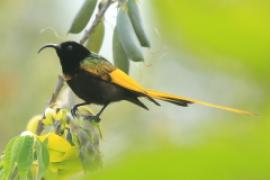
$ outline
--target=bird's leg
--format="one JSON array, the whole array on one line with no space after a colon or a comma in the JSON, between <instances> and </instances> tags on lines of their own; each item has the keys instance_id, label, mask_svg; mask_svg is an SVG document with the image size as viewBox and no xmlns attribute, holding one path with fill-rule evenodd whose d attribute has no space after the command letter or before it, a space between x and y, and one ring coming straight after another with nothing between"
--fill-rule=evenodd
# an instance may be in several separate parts
<instances>
[{"instance_id":1,"label":"bird's leg","mask_svg":"<svg viewBox=\"0 0 270 180\"><path fill-rule=\"evenodd\" d=\"M100 120L99 116L100 116L105 109L109 104L110 103L106 103L101 109L95 116L96 116L96 118Z\"/></svg>"},{"instance_id":2,"label":"bird's leg","mask_svg":"<svg viewBox=\"0 0 270 180\"><path fill-rule=\"evenodd\" d=\"M96 122L100 122L100 116L105 109L109 104L110 103L106 103L101 109L95 116L87 116L86 119L89 120L95 120Z\"/></svg>"},{"instance_id":3,"label":"bird's leg","mask_svg":"<svg viewBox=\"0 0 270 180\"><path fill-rule=\"evenodd\" d=\"M73 117L76 117L76 112L78 108L78 107L90 104L89 102L85 102L78 104L74 105L71 109L71 113Z\"/></svg>"}]
</instances>

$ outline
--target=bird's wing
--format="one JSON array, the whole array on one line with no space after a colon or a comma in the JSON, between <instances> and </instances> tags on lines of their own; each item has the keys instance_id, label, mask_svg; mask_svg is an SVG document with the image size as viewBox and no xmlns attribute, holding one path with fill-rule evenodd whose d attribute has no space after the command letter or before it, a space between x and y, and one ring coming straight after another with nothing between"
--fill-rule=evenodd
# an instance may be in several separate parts
<instances>
[{"instance_id":1,"label":"bird's wing","mask_svg":"<svg viewBox=\"0 0 270 180\"><path fill-rule=\"evenodd\" d=\"M107 81L108 80L110 79L109 73L116 69L111 63L104 58L96 54L91 53L91 55L90 55L86 58L80 63L80 68L85 71L95 76Z\"/></svg>"},{"instance_id":2,"label":"bird's wing","mask_svg":"<svg viewBox=\"0 0 270 180\"><path fill-rule=\"evenodd\" d=\"M81 62L80 67L80 68L89 73L102 79L103 80L112 82L112 83L122 87L129 90L139 93L147 95L147 93L144 87L139 84L124 72L114 66L108 61L104 58L96 54L91 54L91 56L90 56Z\"/></svg>"},{"instance_id":3,"label":"bird's wing","mask_svg":"<svg viewBox=\"0 0 270 180\"><path fill-rule=\"evenodd\" d=\"M147 92L144 87L139 84L124 72L119 69L116 69L110 73L111 79L112 82L120 86L133 91L147 95L148 95Z\"/></svg>"}]
</instances>

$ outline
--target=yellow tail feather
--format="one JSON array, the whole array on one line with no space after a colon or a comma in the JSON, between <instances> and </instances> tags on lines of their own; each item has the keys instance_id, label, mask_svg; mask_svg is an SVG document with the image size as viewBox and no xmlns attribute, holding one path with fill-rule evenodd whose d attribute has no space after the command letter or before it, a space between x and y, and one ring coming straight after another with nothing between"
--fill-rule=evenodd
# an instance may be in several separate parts
<instances>
[{"instance_id":1,"label":"yellow tail feather","mask_svg":"<svg viewBox=\"0 0 270 180\"><path fill-rule=\"evenodd\" d=\"M187 98L182 96L178 96L169 94L156 91L152 90L147 90L147 94L152 97L157 99L164 100L169 100L182 101L186 101L190 103L194 103L202 105L219 109L224 110L231 112L238 113L244 115L255 115L254 113L246 111L233 108L225 106L217 105L202 101L189 98Z\"/></svg>"},{"instance_id":2,"label":"yellow tail feather","mask_svg":"<svg viewBox=\"0 0 270 180\"><path fill-rule=\"evenodd\" d=\"M254 113L225 106L217 105L193 99L180 96L173 95L156 91L152 90L147 90L142 86L125 73L119 69L116 69L110 73L111 80L113 83L118 85L126 89L137 92L138 93L144 94L149 97L170 102L181 106L185 106L192 103L200 104L206 106L224 110L228 111L245 115L254 115Z\"/></svg>"}]
</instances>

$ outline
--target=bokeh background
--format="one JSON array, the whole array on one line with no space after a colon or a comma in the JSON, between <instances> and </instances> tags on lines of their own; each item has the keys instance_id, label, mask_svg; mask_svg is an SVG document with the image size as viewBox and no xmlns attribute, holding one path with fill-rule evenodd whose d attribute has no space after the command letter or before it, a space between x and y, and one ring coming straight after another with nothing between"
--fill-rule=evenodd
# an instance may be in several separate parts
<instances>
[{"instance_id":1,"label":"bokeh background","mask_svg":"<svg viewBox=\"0 0 270 180\"><path fill-rule=\"evenodd\" d=\"M101 125L104 137L101 143L101 148L104 158L104 169L90 176L97 179L109 179L131 177L135 179L166 179L269 179L270 155L270 83L269 79L270 75L270 2L263 0L254 1L232 0L199 0L195 1L185 0L156 0L146 1L140 0L139 4L143 14L143 21L152 44L151 49L145 49L145 62L131 65L131 76L147 87L224 105L228 105L256 112L256 116L248 117L196 105L186 108L180 108L170 104L162 103L161 107L145 102L152 111L146 111L131 104L124 102L111 105L103 115ZM2 150L9 139L23 131L28 120L34 115L42 112L50 96L61 70L56 56L53 51L47 51L38 55L37 50L43 45L50 42L57 43L66 40L78 40L80 35L74 36L68 35L67 31L75 15L83 1L61 0L19 0L0 1L0 44L0 149ZM105 18L106 34L104 43L100 54L111 60L111 37L116 18L115 6L110 9Z\"/></svg>"}]
</instances>

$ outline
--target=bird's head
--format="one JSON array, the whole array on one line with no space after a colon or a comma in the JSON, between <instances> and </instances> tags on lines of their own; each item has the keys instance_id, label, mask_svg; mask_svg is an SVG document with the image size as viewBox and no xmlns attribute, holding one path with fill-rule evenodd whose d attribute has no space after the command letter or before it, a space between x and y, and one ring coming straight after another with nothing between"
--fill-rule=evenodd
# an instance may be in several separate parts
<instances>
[{"instance_id":1,"label":"bird's head","mask_svg":"<svg viewBox=\"0 0 270 180\"><path fill-rule=\"evenodd\" d=\"M75 71L73 70L80 66L79 65L81 61L91 54L89 50L82 45L74 41L68 41L58 44L49 44L45 45L39 49L39 53L45 49L47 48L51 48L55 49L58 56L60 60L63 70L64 71Z\"/></svg>"},{"instance_id":2,"label":"bird's head","mask_svg":"<svg viewBox=\"0 0 270 180\"><path fill-rule=\"evenodd\" d=\"M67 61L79 61L83 59L89 55L90 53L90 51L82 45L74 41L68 41L58 44L47 44L40 48L38 52L40 52L45 49L48 48L53 48L56 50L58 57L59 55L60 60Z\"/></svg>"}]
</instances>

